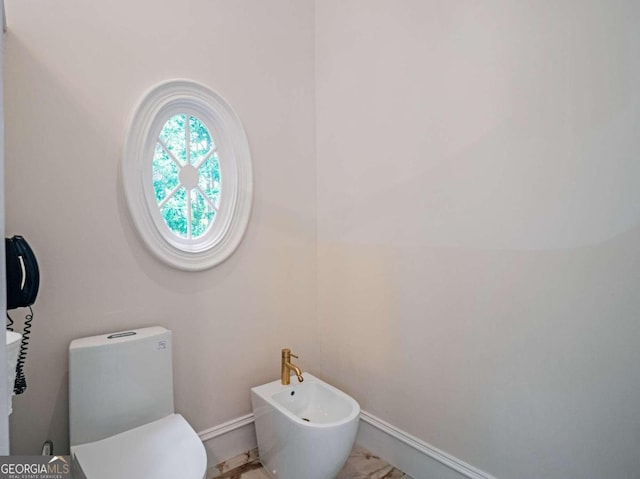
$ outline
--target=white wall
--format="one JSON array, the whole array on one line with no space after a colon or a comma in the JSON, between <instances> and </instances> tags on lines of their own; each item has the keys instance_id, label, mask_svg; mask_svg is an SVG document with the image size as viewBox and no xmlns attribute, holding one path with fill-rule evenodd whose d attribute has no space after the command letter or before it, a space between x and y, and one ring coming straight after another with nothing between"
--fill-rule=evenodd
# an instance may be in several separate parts
<instances>
[{"instance_id":1,"label":"white wall","mask_svg":"<svg viewBox=\"0 0 640 479\"><path fill-rule=\"evenodd\" d=\"M4 63L3 59L4 55L4 35L0 31L0 239L4 238L5 207L4 204L4 100L2 90ZM7 381L0 380L0 455L7 455L9 452L9 433L8 426ZM6 289L5 262L0 260L0 311L6 311L6 294L2 294ZM6 362L0 360L0 378L7 377L6 366ZM6 357L6 342L0 341L0 358ZM4 0L0 0L0 25L3 25L4 15ZM4 245L4 239L0 246L0 258L4 258L5 254Z\"/></svg>"},{"instance_id":2,"label":"white wall","mask_svg":"<svg viewBox=\"0 0 640 479\"><path fill-rule=\"evenodd\" d=\"M158 0L91 2L72 0L64 2L9 0L7 6L9 29L6 39L5 91L7 124L6 161L7 234L23 234L34 247L43 273L26 370L29 390L15 400L11 422L13 454L39 453L42 442L51 437L60 452L68 447L67 347L73 338L155 324L174 330L174 371L177 408L198 432L250 412L249 387L279 377L279 349L286 346L301 352L301 365L311 368L318 363L316 340L316 203L315 199L313 2L307 0L194 0L187 2ZM118 169L125 130L131 111L146 90L158 82L180 76L202 82L222 94L233 105L247 131L254 164L255 189L253 213L246 237L235 254L226 263L203 273L184 273L160 264L143 246L128 218L118 182Z\"/></svg>"},{"instance_id":3,"label":"white wall","mask_svg":"<svg viewBox=\"0 0 640 479\"><path fill-rule=\"evenodd\" d=\"M300 364L311 371L321 363L324 376L356 397L367 411L499 478L628 478L640 470L637 445L640 441L640 321L640 205L639 172L640 64L637 2L549 1L321 0L306 0L236 0L60 2L9 0L5 84L7 124L7 234L24 233L36 250L44 273L27 368L29 391L14 401L12 452L36 454L46 437L67 446L67 346L74 337L159 323L175 330L176 406L199 431L249 412L249 387L277 376L279 347L305 351ZM124 130L131 108L150 85L177 76L196 79L216 89L233 104L245 125L253 153L256 183L254 212L245 241L230 260L207 273L181 273L159 264L144 249L128 221L116 178Z\"/></svg>"},{"instance_id":4,"label":"white wall","mask_svg":"<svg viewBox=\"0 0 640 479\"><path fill-rule=\"evenodd\" d=\"M323 371L326 377L355 396L366 411L499 478L632 478L640 471L640 293L640 134L640 2L523 0L523 1L327 0L316 2L316 92L317 116L319 317Z\"/></svg>"}]
</instances>

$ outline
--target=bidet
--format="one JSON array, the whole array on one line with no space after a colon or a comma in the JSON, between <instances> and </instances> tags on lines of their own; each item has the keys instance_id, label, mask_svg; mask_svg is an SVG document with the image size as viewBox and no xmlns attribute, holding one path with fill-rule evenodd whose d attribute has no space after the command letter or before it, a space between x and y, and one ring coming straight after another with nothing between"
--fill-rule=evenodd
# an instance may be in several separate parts
<instances>
[{"instance_id":1,"label":"bidet","mask_svg":"<svg viewBox=\"0 0 640 479\"><path fill-rule=\"evenodd\" d=\"M360 406L353 398L309 373L305 373L305 382L293 385L284 385L278 380L252 388L251 395L260 459L265 469L274 479L334 479L346 461L353 446L358 428Z\"/></svg>"}]
</instances>

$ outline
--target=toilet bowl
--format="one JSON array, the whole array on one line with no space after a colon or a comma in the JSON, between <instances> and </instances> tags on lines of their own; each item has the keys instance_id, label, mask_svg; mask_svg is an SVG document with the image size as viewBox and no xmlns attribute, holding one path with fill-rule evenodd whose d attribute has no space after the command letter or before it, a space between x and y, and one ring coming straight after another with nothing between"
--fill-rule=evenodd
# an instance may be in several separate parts
<instances>
[{"instance_id":1,"label":"toilet bowl","mask_svg":"<svg viewBox=\"0 0 640 479\"><path fill-rule=\"evenodd\" d=\"M75 477L91 479L135 478L202 478L206 467L206 455L202 454L202 443L184 418L178 414L173 414L159 420L107 438L89 443L73 446L71 452L73 457L72 466Z\"/></svg>"},{"instance_id":2,"label":"toilet bowl","mask_svg":"<svg viewBox=\"0 0 640 479\"><path fill-rule=\"evenodd\" d=\"M69 393L70 435L73 477L84 479L139 479L143 478L164 479L201 479L205 477L207 461L205 449L197 434L182 416L174 412L173 393L171 331L161 327L151 327L73 340L69 349Z\"/></svg>"},{"instance_id":3,"label":"toilet bowl","mask_svg":"<svg viewBox=\"0 0 640 479\"><path fill-rule=\"evenodd\" d=\"M348 395L305 371L304 382L282 386L281 379L251 389L251 398L254 414L259 456L264 468L271 477L279 479L333 479L339 473L347 459L354 443L357 432L360 410L359 404Z\"/></svg>"}]
</instances>

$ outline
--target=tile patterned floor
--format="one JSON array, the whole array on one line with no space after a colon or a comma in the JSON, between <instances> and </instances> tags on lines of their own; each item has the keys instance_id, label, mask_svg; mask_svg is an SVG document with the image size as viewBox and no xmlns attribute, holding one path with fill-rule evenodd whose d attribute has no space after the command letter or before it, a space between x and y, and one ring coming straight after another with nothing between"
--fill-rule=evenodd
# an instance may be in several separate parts
<instances>
[{"instance_id":1,"label":"tile patterned floor","mask_svg":"<svg viewBox=\"0 0 640 479\"><path fill-rule=\"evenodd\" d=\"M339 474L336 479L411 479L410 477L387 463L383 460L363 449L356 446L351 453L344 467ZM260 463L254 450L217 466L219 473L215 474L213 472L207 477L219 479L271 479ZM239 462L246 462L240 466L229 469L231 465L235 466Z\"/></svg>"}]
</instances>

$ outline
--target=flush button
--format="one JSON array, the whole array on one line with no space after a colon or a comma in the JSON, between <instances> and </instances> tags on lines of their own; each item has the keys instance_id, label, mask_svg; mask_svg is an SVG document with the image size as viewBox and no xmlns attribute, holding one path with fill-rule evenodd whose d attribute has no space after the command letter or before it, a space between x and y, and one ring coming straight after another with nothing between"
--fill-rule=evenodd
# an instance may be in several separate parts
<instances>
[{"instance_id":1,"label":"flush button","mask_svg":"<svg viewBox=\"0 0 640 479\"><path fill-rule=\"evenodd\" d=\"M125 332L112 334L107 337L107 339L112 339L136 335L137 333L133 331L128 331L130 332Z\"/></svg>"}]
</instances>

